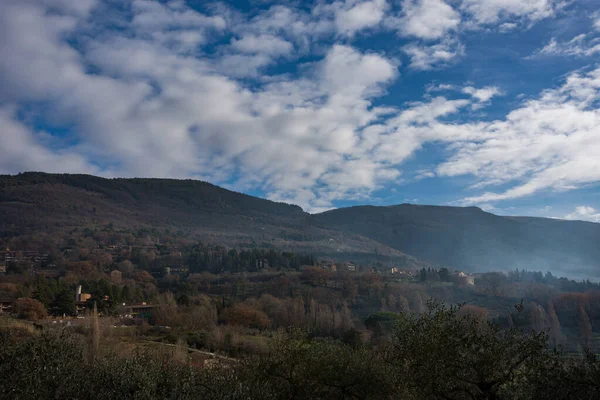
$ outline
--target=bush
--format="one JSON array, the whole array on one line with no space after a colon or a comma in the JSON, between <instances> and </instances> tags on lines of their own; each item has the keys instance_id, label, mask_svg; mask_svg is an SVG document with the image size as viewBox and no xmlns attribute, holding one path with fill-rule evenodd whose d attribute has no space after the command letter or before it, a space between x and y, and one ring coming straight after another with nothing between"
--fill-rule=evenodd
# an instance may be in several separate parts
<instances>
[{"instance_id":1,"label":"bush","mask_svg":"<svg viewBox=\"0 0 600 400\"><path fill-rule=\"evenodd\" d=\"M39 301L31 298L20 298L15 301L14 307L14 311L18 316L19 318L31 320L35 321L36 320L45 318L47 315L47 311L43 304Z\"/></svg>"},{"instance_id":2,"label":"bush","mask_svg":"<svg viewBox=\"0 0 600 400\"><path fill-rule=\"evenodd\" d=\"M270 321L267 315L263 312L255 309L245 304L237 304L230 308L224 310L222 317L223 321L228 324L242 326L250 328L260 329L260 330L268 328L270 324Z\"/></svg>"}]
</instances>

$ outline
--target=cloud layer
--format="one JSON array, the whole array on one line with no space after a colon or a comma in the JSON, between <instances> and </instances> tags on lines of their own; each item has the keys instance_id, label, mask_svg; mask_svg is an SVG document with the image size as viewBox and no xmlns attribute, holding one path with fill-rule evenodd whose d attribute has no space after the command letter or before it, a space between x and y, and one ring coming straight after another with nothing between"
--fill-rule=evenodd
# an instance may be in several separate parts
<instances>
[{"instance_id":1,"label":"cloud layer","mask_svg":"<svg viewBox=\"0 0 600 400\"><path fill-rule=\"evenodd\" d=\"M474 115L468 123L463 116L481 112L505 92L498 86L468 84L427 91L422 99L401 103L384 101L390 90L409 71L438 69L455 63L467 50L461 38L467 32L486 29L501 32L505 23L526 27L559 13L562 3L549 0L462 0L405 0L399 6L385 0L317 2L309 9L274 5L247 14L219 3L200 11L181 1L134 0L117 9L112 1L6 0L0 3L0 53L11 57L0 57L0 172L11 173L27 170L94 173L109 176L196 177L242 190L260 190L272 199L297 203L312 212L332 208L338 201L363 199L388 184L412 178L473 176L473 195L461 200L465 204L486 203L525 196L544 190L564 190L600 182L599 111L597 105L600 69L572 73L556 86L520 103L505 117L491 121ZM416 172L403 170L403 164L428 144L443 146L445 159ZM356 45L353 40L386 31L403 39L396 52L375 50Z\"/></svg>"}]
</instances>

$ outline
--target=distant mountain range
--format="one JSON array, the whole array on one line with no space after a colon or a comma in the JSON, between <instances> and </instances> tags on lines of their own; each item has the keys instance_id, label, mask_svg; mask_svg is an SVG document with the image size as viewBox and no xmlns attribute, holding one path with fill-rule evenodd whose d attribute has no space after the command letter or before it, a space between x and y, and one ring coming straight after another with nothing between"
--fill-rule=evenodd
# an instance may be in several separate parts
<instances>
[{"instance_id":1,"label":"distant mountain range","mask_svg":"<svg viewBox=\"0 0 600 400\"><path fill-rule=\"evenodd\" d=\"M500 217L475 207L463 208L404 204L384 207L362 206L343 208L313 215L306 213L298 206L275 202L227 190L205 182L189 180L153 179L108 179L86 175L50 174L32 172L16 175L0 175L0 236L4 238L45 232L64 231L80 228L105 226L110 223L117 228L128 229L151 228L169 229L191 239L242 247L254 246L313 253L322 256L366 262L379 261L404 266L443 266L474 271L527 269L532 270L549 270L556 274L578 277L600 277L600 225L588 222L522 217Z\"/></svg>"}]
</instances>

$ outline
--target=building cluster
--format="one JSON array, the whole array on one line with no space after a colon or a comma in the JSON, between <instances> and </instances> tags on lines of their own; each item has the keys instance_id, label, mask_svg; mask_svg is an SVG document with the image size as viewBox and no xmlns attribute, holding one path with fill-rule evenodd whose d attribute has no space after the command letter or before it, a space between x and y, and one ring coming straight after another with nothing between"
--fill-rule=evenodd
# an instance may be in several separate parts
<instances>
[{"instance_id":1,"label":"building cluster","mask_svg":"<svg viewBox=\"0 0 600 400\"><path fill-rule=\"evenodd\" d=\"M91 253L96 254L100 253L101 254L106 253L114 256L119 254L122 252L128 252L132 250L132 246L128 245L108 245L110 246L98 247L91 250Z\"/></svg>"},{"instance_id":2,"label":"building cluster","mask_svg":"<svg viewBox=\"0 0 600 400\"><path fill-rule=\"evenodd\" d=\"M388 269L387 268L386 272L391 275L402 276L411 277L416 276L415 271L407 269L402 269L398 267L392 267Z\"/></svg>"},{"instance_id":3,"label":"building cluster","mask_svg":"<svg viewBox=\"0 0 600 400\"><path fill-rule=\"evenodd\" d=\"M49 254L31 250L19 251L14 251L7 248L1 251L0 252L0 273L5 273L8 266L12 263L23 265L29 268L39 268L49 266L48 262L49 260Z\"/></svg>"}]
</instances>

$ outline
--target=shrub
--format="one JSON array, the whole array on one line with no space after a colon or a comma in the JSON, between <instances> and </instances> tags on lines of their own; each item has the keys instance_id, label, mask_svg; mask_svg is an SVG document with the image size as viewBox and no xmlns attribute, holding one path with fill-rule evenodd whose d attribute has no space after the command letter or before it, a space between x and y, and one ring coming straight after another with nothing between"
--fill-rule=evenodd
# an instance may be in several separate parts
<instances>
[{"instance_id":1,"label":"shrub","mask_svg":"<svg viewBox=\"0 0 600 400\"><path fill-rule=\"evenodd\" d=\"M31 298L20 298L15 301L14 307L14 311L18 316L20 318L31 320L36 320L45 318L47 315L47 311L43 304L39 301Z\"/></svg>"}]
</instances>

